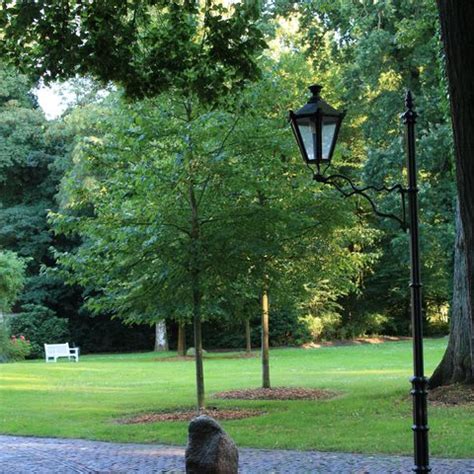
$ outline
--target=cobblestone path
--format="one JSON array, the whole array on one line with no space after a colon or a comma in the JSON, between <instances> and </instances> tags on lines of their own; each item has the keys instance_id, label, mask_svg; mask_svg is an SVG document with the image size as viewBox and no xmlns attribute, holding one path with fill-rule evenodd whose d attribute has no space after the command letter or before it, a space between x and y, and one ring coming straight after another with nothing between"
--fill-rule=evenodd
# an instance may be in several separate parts
<instances>
[{"instance_id":1,"label":"cobblestone path","mask_svg":"<svg viewBox=\"0 0 474 474\"><path fill-rule=\"evenodd\" d=\"M24 473L52 474L57 473L67 474L72 473L184 473L184 448L159 445L107 443L72 439L62 439L4 436L0 436L0 472L9 474ZM411 457L357 455L344 453L329 453L274 450L239 449L240 474L282 473L406 473L411 471L412 461ZM434 473L474 473L474 459L455 460L441 459L432 459L431 464Z\"/></svg>"}]
</instances>

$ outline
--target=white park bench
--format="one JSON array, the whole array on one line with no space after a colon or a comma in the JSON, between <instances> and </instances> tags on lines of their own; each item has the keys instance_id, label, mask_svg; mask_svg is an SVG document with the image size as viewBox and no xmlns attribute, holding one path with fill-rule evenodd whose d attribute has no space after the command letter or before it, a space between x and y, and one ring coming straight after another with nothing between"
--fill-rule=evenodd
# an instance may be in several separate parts
<instances>
[{"instance_id":1,"label":"white park bench","mask_svg":"<svg viewBox=\"0 0 474 474\"><path fill-rule=\"evenodd\" d=\"M53 358L55 363L59 357L67 357L70 361L72 357L77 363L79 356L79 348L70 348L68 343L64 343L62 344L44 344L46 362L49 362Z\"/></svg>"}]
</instances>

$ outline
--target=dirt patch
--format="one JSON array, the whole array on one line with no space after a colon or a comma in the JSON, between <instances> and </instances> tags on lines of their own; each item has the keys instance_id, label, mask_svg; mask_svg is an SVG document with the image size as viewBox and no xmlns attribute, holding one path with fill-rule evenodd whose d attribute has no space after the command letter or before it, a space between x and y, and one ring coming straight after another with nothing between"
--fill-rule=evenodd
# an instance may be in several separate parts
<instances>
[{"instance_id":1,"label":"dirt patch","mask_svg":"<svg viewBox=\"0 0 474 474\"><path fill-rule=\"evenodd\" d=\"M236 353L232 354L219 353L219 355L213 355L210 357L206 357L209 359L248 359L253 358L260 357L260 353L251 353L241 352L243 353L234 354Z\"/></svg>"},{"instance_id":2,"label":"dirt patch","mask_svg":"<svg viewBox=\"0 0 474 474\"><path fill-rule=\"evenodd\" d=\"M412 339L409 337L401 337L381 336L379 337L371 337L339 340L329 341L324 341L316 343L311 342L303 345L302 347L307 349L316 348L338 346L363 345L361 344L379 344L387 342L394 342L408 340Z\"/></svg>"},{"instance_id":3,"label":"dirt patch","mask_svg":"<svg viewBox=\"0 0 474 474\"><path fill-rule=\"evenodd\" d=\"M161 357L152 359L153 362L178 362L189 361L193 361L196 359L192 356L174 356L172 357Z\"/></svg>"},{"instance_id":4,"label":"dirt patch","mask_svg":"<svg viewBox=\"0 0 474 474\"><path fill-rule=\"evenodd\" d=\"M260 355L256 353L250 353L242 352L244 353L232 354L227 354L219 353L219 355L214 354L211 356L206 354L202 357L206 360L232 359L245 359L254 358ZM154 361L159 362L173 362L194 361L196 357L192 356L175 356L171 357L163 357L151 359Z\"/></svg>"},{"instance_id":5,"label":"dirt patch","mask_svg":"<svg viewBox=\"0 0 474 474\"><path fill-rule=\"evenodd\" d=\"M474 385L453 384L451 385L439 387L428 392L428 399L431 405L438 406L457 406L474 405Z\"/></svg>"},{"instance_id":6,"label":"dirt patch","mask_svg":"<svg viewBox=\"0 0 474 474\"><path fill-rule=\"evenodd\" d=\"M168 421L189 421L198 415L195 409L180 409L178 410L142 414L117 420L117 423L122 424L133 424L150 423ZM201 411L200 414L208 415L217 420L235 420L258 416L265 414L265 412L261 410L245 409L228 409L213 407Z\"/></svg>"},{"instance_id":7,"label":"dirt patch","mask_svg":"<svg viewBox=\"0 0 474 474\"><path fill-rule=\"evenodd\" d=\"M333 398L339 395L340 393L334 391L319 389L311 389L295 387L276 387L274 388L269 388L248 389L222 392L214 394L214 398L229 399L254 400L324 400Z\"/></svg>"}]
</instances>

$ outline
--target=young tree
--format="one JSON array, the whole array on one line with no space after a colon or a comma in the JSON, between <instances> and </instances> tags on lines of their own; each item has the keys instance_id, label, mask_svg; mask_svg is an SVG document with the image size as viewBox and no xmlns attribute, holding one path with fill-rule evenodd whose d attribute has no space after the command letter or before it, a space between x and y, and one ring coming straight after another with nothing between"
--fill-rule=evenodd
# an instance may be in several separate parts
<instances>
[{"instance_id":1,"label":"young tree","mask_svg":"<svg viewBox=\"0 0 474 474\"><path fill-rule=\"evenodd\" d=\"M257 24L260 14L260 2L248 1L233 4L226 9L221 2L209 0L204 1L194 0L159 2L153 0L124 2L120 0L93 2L71 1L66 4L59 0L49 0L41 3L3 2L0 14L0 27L3 35L0 53L15 63L27 73L45 80L63 79L79 75L90 75L106 83L111 81L123 87L127 96L134 98L153 97L169 90L181 98L186 112L185 121L189 123L194 116L193 104L216 104L230 92L242 87L247 80L257 78L258 72L254 56L264 47L263 36ZM200 234L198 207L194 178L188 182L188 200L192 211L191 240L193 244L189 265L193 276L193 313L195 336L198 409L204 405L204 396L201 342L201 296L199 280ZM193 151L191 141L185 153L187 165L193 167Z\"/></svg>"}]
</instances>

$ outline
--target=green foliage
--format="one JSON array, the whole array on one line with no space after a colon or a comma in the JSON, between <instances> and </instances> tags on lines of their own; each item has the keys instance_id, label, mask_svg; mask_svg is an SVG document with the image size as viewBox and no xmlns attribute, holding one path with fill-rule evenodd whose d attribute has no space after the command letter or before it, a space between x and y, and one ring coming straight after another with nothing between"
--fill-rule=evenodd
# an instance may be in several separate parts
<instances>
[{"instance_id":1,"label":"green foliage","mask_svg":"<svg viewBox=\"0 0 474 474\"><path fill-rule=\"evenodd\" d=\"M31 346L30 341L25 338L22 334L18 335L11 335L7 317L2 317L0 320L0 363L24 360L31 352Z\"/></svg>"},{"instance_id":2,"label":"green foliage","mask_svg":"<svg viewBox=\"0 0 474 474\"><path fill-rule=\"evenodd\" d=\"M246 319L258 314L263 281L268 278L274 325L273 343L294 342L306 339L308 330L314 339L355 336L383 332L402 334L408 332L408 240L390 222L375 220L368 205L360 199L342 200L336 193L309 181L284 118L287 111L304 101L303 90L315 78L325 86L323 96L335 106L348 109L334 164L361 185L390 185L404 181L402 129L398 119L405 87L414 90L418 112L418 148L424 299L428 308L444 306L450 297L452 265L454 174L451 137L434 2L362 2L313 0L306 2L235 2L226 8L220 1L70 2L49 1L39 3L6 2L0 13L1 53L33 76L43 75L46 80L84 75L123 86L101 101L81 99L73 112L54 125L47 124L28 92L31 83L23 76L3 66L0 71L0 245L28 258L28 279L20 303L42 305L73 320L75 335L85 344L101 348L99 340L87 337L87 327L103 327L77 312L83 290L89 310L103 318L114 315L129 323L152 323L161 318L189 321L198 306L209 330L233 332ZM401 212L398 196L376 196L381 211ZM215 344L234 346L239 338L216 339ZM50 234L45 214L50 209L56 235ZM264 47L264 31L271 49L266 57L257 57ZM58 212L53 197L63 175ZM55 271L56 256L63 268ZM65 289L63 279L75 285ZM142 100L126 103L123 97Z\"/></svg>"},{"instance_id":3,"label":"green foliage","mask_svg":"<svg viewBox=\"0 0 474 474\"><path fill-rule=\"evenodd\" d=\"M24 284L25 260L19 257L13 252L0 250L0 314L9 310L16 299Z\"/></svg>"},{"instance_id":4,"label":"green foliage","mask_svg":"<svg viewBox=\"0 0 474 474\"><path fill-rule=\"evenodd\" d=\"M313 340L306 324L301 324L294 309L283 308L271 309L269 329L269 336L270 346L274 347L289 346L297 346ZM234 318L228 317L215 318L203 324L203 341L205 349L241 349L245 348L245 329L244 322L236 314ZM257 311L250 319L251 335L251 341L252 347L257 348L261 346L261 317Z\"/></svg>"},{"instance_id":5,"label":"green foliage","mask_svg":"<svg viewBox=\"0 0 474 474\"><path fill-rule=\"evenodd\" d=\"M120 350L133 351L140 351L149 350L153 347L154 339L154 328L147 324L140 325L136 324L132 325L124 324L122 320L118 319L113 319L110 314L106 313L94 316L83 309L77 314L73 313L68 314L70 338L69 339L74 345L80 347L81 353L99 353L116 352Z\"/></svg>"},{"instance_id":6,"label":"green foliage","mask_svg":"<svg viewBox=\"0 0 474 474\"><path fill-rule=\"evenodd\" d=\"M0 322L0 363L9 362L9 352L10 334L5 320L3 318Z\"/></svg>"},{"instance_id":7,"label":"green foliage","mask_svg":"<svg viewBox=\"0 0 474 474\"><path fill-rule=\"evenodd\" d=\"M309 340L304 342L314 342L324 340L329 340L336 339L338 334L338 329L341 324L341 316L337 313L332 313L328 312L317 316L308 315L300 317L300 321L306 328L309 334Z\"/></svg>"},{"instance_id":8,"label":"green foliage","mask_svg":"<svg viewBox=\"0 0 474 474\"><path fill-rule=\"evenodd\" d=\"M69 338L68 320L64 318L58 318L52 310L40 305L23 305L23 312L17 314L11 318L10 326L12 334L21 334L30 341L31 349L31 356L36 357L40 357L44 355L44 343L61 343L68 342Z\"/></svg>"},{"instance_id":9,"label":"green foliage","mask_svg":"<svg viewBox=\"0 0 474 474\"><path fill-rule=\"evenodd\" d=\"M311 335L306 325L302 325L298 319L295 311L291 311L287 309L276 310L271 312L270 327L270 342L271 346L296 346L311 341ZM256 335L258 339L261 331L259 329Z\"/></svg>"},{"instance_id":10,"label":"green foliage","mask_svg":"<svg viewBox=\"0 0 474 474\"><path fill-rule=\"evenodd\" d=\"M22 336L17 337L13 335L9 341L9 347L7 347L7 356L10 361L19 361L23 360L31 354L31 345L29 341Z\"/></svg>"},{"instance_id":11,"label":"green foliage","mask_svg":"<svg viewBox=\"0 0 474 474\"><path fill-rule=\"evenodd\" d=\"M305 283L323 268L335 294L345 294L357 288L357 276L374 256L360 251L373 237L370 230L354 223L350 206L330 191L314 191L298 161L290 133L282 117L292 101L288 69L301 71L305 64L285 58L279 64L267 61L264 80L245 91L235 104L233 113L201 106L196 102L183 102L179 96L163 95L157 100L126 104L111 95L107 100L108 109L94 107L90 114L91 135L84 136L74 149L74 164L63 183L61 194L62 209L52 216L57 233L81 236L84 244L73 252L57 253L70 280L88 289L87 306L97 313L109 311L128 321L151 323L161 317L189 320L193 307L191 262L198 257L204 319L227 316L241 321L257 311L264 272L270 277L276 307L294 313L298 300L306 298ZM199 238L193 237L193 218L199 227ZM198 204L194 209L190 206L191 194Z\"/></svg>"},{"instance_id":12,"label":"green foliage","mask_svg":"<svg viewBox=\"0 0 474 474\"><path fill-rule=\"evenodd\" d=\"M261 5L258 1L237 2L227 8L219 1L185 1L177 0L164 2L151 0L127 2L112 0L105 2L70 1L66 6L60 0L49 0L40 4L19 2L4 3L0 15L0 28L3 32L1 53L30 74L47 80L73 77L77 75L90 75L106 83L110 81L123 86L130 97L149 97L171 90L180 90L182 95L197 94L203 102L217 102L225 93L242 86L246 80L256 78L258 70L254 57L265 45L258 23Z\"/></svg>"},{"instance_id":13,"label":"green foliage","mask_svg":"<svg viewBox=\"0 0 474 474\"><path fill-rule=\"evenodd\" d=\"M5 100L0 102L0 220L2 224L0 231L0 246L15 252L27 262L25 289L20 297L31 301L30 287L34 284L36 302L43 302L47 297L39 292L42 277L39 273L41 264L52 264L49 250L52 240L46 220L47 210L54 207L53 199L59 179L58 174L50 168L63 150L64 145L63 140L56 135L48 125L42 112L38 109L29 92L31 85L23 75L19 75L17 71L6 67L1 62L0 89Z\"/></svg>"},{"instance_id":14,"label":"green foliage","mask_svg":"<svg viewBox=\"0 0 474 474\"><path fill-rule=\"evenodd\" d=\"M325 85L325 96L349 111L342 129L342 155L339 159L341 170L354 176L363 185L390 186L396 183L405 183L404 171L403 129L398 117L403 110L403 97L406 89L412 90L419 115L417 123L421 251L425 306L440 305L450 300L452 281L452 253L454 237L454 206L455 186L450 119L440 41L436 4L427 0L419 2L361 2L313 0L309 2L294 2L300 23L299 46L313 62L319 82ZM373 219L360 201L359 213L383 232L379 244L382 250L379 260L364 277L364 292L341 301L344 307L342 326L349 325L351 316L364 324L365 314L385 314L391 319L382 328L400 333L408 332L409 293L406 286L409 278L407 240L391 223ZM377 195L376 200L381 211L400 212L399 197Z\"/></svg>"},{"instance_id":15,"label":"green foliage","mask_svg":"<svg viewBox=\"0 0 474 474\"><path fill-rule=\"evenodd\" d=\"M89 117L77 104L74 120L69 116L55 122L47 122L30 92L31 84L25 76L1 63L0 68L0 222L0 246L15 252L24 259L26 274L24 287L18 295L15 311L22 311L22 306L37 305L45 307L56 315L68 317L72 342L80 344L84 351L111 351L123 348L138 350L150 347L152 343L148 328L128 328L116 321L111 321L109 315L102 315L96 319L91 319L89 314L79 311L82 301L82 289L75 286L66 286L62 277L54 270L56 264L51 251L51 245L60 250L73 248L77 243L73 240L53 236L47 222L47 212L56 208L55 196L61 176L71 165L69 152L80 130L90 130ZM99 103L95 84L79 80L79 84L70 85L68 92L74 92L76 102L82 106L86 103L94 104ZM39 341L34 354L39 356L44 341ZM64 322L59 321L60 327L64 327Z\"/></svg>"}]
</instances>

